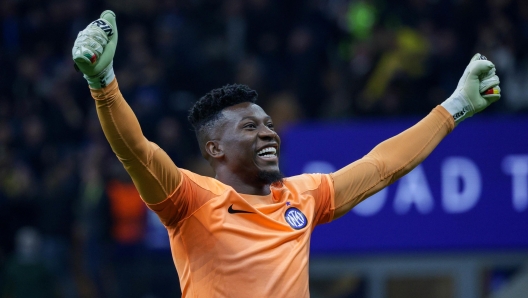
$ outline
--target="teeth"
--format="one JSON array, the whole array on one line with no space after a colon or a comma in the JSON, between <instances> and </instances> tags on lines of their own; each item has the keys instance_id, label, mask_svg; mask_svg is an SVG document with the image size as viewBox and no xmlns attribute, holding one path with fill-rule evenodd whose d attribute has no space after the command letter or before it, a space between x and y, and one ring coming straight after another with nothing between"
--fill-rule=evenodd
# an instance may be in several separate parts
<instances>
[{"instance_id":1,"label":"teeth","mask_svg":"<svg viewBox=\"0 0 528 298\"><path fill-rule=\"evenodd\" d=\"M276 148L272 147L268 147L266 148L265 148L259 151L257 154L261 156L264 155L276 155ZM271 153L270 154L266 154L267 153Z\"/></svg>"}]
</instances>

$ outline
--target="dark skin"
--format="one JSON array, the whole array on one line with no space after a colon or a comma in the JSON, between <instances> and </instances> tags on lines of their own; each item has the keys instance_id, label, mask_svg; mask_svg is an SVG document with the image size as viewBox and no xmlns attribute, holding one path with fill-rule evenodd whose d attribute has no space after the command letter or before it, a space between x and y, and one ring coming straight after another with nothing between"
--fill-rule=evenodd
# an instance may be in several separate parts
<instances>
[{"instance_id":1,"label":"dark skin","mask_svg":"<svg viewBox=\"0 0 528 298\"><path fill-rule=\"evenodd\" d=\"M271 118L260 106L249 102L245 102L224 109L220 118L205 136L205 151L206 157L215 171L217 179L223 183L231 186L239 193L255 195L268 195L270 191L270 182L258 176L260 172L280 173L278 160L280 145L280 138L274 130ZM260 156L256 153L268 147L276 148L276 154L271 156Z\"/></svg>"}]
</instances>

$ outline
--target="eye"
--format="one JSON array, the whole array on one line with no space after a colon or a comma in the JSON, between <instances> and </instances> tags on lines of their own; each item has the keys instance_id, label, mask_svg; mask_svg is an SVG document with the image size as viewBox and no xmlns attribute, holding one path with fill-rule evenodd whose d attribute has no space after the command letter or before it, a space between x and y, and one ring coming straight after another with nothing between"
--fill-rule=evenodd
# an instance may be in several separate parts
<instances>
[{"instance_id":1,"label":"eye","mask_svg":"<svg viewBox=\"0 0 528 298\"><path fill-rule=\"evenodd\" d=\"M273 123L268 123L267 126L270 130L274 130L274 126Z\"/></svg>"},{"instance_id":2,"label":"eye","mask_svg":"<svg viewBox=\"0 0 528 298\"><path fill-rule=\"evenodd\" d=\"M248 129L255 129L256 127L257 126L253 123L248 123L244 125L243 128Z\"/></svg>"}]
</instances>

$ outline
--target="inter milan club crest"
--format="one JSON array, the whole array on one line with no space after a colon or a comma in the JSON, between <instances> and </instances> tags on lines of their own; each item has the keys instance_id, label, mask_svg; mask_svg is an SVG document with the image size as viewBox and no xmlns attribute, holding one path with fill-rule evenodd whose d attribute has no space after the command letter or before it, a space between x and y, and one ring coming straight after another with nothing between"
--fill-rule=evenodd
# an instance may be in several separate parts
<instances>
[{"instance_id":1,"label":"inter milan club crest","mask_svg":"<svg viewBox=\"0 0 528 298\"><path fill-rule=\"evenodd\" d=\"M304 228L307 224L307 219L305 215L298 209L294 207L290 207L292 208L287 209L285 213L285 219L291 227L298 230Z\"/></svg>"}]
</instances>

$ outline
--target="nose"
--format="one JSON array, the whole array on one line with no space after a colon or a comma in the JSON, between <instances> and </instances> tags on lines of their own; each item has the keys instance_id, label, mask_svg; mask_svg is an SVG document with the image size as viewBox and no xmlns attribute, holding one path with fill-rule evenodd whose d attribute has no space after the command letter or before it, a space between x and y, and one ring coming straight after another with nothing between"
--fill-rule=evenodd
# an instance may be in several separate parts
<instances>
[{"instance_id":1,"label":"nose","mask_svg":"<svg viewBox=\"0 0 528 298\"><path fill-rule=\"evenodd\" d=\"M258 134L260 138L265 139L274 139L278 136L276 132L265 125L263 125Z\"/></svg>"}]
</instances>

